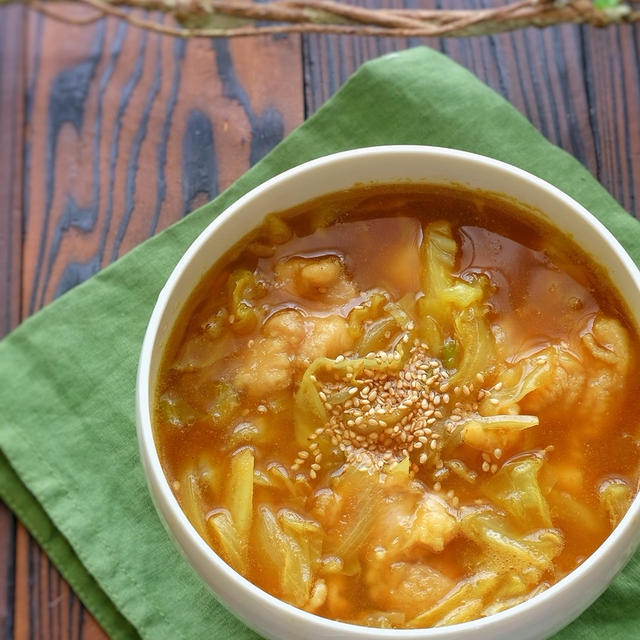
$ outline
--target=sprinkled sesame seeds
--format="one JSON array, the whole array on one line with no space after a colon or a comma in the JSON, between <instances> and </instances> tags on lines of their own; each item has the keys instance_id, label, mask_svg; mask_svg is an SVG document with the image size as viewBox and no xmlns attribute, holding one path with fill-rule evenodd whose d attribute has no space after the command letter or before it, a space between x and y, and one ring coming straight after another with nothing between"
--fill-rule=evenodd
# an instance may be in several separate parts
<instances>
[{"instance_id":1,"label":"sprinkled sesame seeds","mask_svg":"<svg viewBox=\"0 0 640 640\"><path fill-rule=\"evenodd\" d=\"M381 472L408 457L411 471L416 474L423 467L448 472L442 458L445 445L452 435L463 429L467 418L477 412L479 400L491 393L479 387L486 382L483 374L476 375L472 382L453 386L441 362L431 357L425 344L415 341L407 354L379 352L370 352L366 357L376 361L377 367L360 369L357 363L359 354L353 355L354 360L339 356L335 361L347 363L343 368L328 367L316 373L314 382L320 399L327 410L327 422L312 435L308 450L299 452L291 469L314 481L322 473L321 454L316 438L322 437L344 455L345 460L360 465L370 465ZM486 473L497 471L502 451L495 449L482 455L482 470ZM456 508L460 499L452 494L447 496L449 503ZM435 491L440 491L442 486L439 480L433 485Z\"/></svg>"}]
</instances>

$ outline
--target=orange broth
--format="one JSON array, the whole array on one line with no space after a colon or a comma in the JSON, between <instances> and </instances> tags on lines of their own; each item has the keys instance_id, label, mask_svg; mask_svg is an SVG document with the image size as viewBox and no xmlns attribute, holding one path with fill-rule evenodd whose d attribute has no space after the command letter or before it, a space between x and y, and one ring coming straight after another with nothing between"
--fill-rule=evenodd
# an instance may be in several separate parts
<instances>
[{"instance_id":1,"label":"orange broth","mask_svg":"<svg viewBox=\"0 0 640 640\"><path fill-rule=\"evenodd\" d=\"M297 606L327 617L371 626L416 627L450 624L492 614L523 601L567 575L599 546L624 514L638 488L640 432L639 338L628 311L605 272L567 238L533 216L525 207L494 194L452 186L400 184L353 187L274 215L212 267L192 295L175 326L161 366L154 419L155 438L163 468L179 502L200 534L225 560L259 587ZM388 407L389 394L398 390L401 408Z\"/></svg>"}]
</instances>

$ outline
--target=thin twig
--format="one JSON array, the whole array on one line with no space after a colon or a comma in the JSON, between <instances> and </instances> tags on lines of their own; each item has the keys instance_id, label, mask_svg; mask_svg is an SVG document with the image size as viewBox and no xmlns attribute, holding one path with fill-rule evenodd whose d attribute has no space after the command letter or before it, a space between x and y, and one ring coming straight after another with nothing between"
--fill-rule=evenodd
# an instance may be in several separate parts
<instances>
[{"instance_id":1,"label":"thin twig","mask_svg":"<svg viewBox=\"0 0 640 640\"><path fill-rule=\"evenodd\" d=\"M626 1L605 10L598 10L591 0L517 0L501 7L468 10L428 9L371 9L333 0L275 0L264 2L249 0L75 0L75 4L91 7L96 12L91 15L80 17L66 13L63 8L52 8L56 0L21 0L53 19L75 25L91 24L105 15L121 19L134 26L158 33L186 38L201 37L235 37L289 33L321 33L405 37L454 37L496 33L531 26L540 27L568 23L581 23L599 27L615 23L640 21L640 11L634 11ZM161 11L173 17L175 25L153 22L131 8L149 11ZM0 0L1 5L15 0ZM635 4L640 0L628 0Z\"/></svg>"},{"instance_id":2,"label":"thin twig","mask_svg":"<svg viewBox=\"0 0 640 640\"><path fill-rule=\"evenodd\" d=\"M38 0L29 0L28 5L32 8L46 16L54 20L70 24L76 26L84 26L92 24L105 17L102 11L95 12L89 16L80 17L71 15L67 13L63 13L64 10L54 9L51 3L47 4Z\"/></svg>"}]
</instances>

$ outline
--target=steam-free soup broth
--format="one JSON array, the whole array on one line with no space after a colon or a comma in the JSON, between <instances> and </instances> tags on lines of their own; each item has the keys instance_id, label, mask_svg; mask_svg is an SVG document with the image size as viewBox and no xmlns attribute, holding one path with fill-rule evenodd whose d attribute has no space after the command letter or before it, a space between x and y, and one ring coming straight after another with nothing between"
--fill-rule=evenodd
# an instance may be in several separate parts
<instances>
[{"instance_id":1,"label":"steam-free soup broth","mask_svg":"<svg viewBox=\"0 0 640 640\"><path fill-rule=\"evenodd\" d=\"M198 532L225 561L259 587L289 603L319 615L358 624L385 627L425 627L457 623L503 611L548 588L585 560L620 522L638 489L640 428L639 339L629 313L605 273L577 247L519 205L498 195L443 185L399 184L355 187L267 217L264 223L216 264L194 292L172 333L159 376L154 429L162 466L179 503Z\"/></svg>"}]
</instances>

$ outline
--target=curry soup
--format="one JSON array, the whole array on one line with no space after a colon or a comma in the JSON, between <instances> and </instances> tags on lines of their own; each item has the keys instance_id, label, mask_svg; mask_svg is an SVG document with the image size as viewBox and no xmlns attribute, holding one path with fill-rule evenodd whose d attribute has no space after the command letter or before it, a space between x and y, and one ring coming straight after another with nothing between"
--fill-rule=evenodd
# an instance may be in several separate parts
<instances>
[{"instance_id":1,"label":"curry soup","mask_svg":"<svg viewBox=\"0 0 640 640\"><path fill-rule=\"evenodd\" d=\"M638 489L640 426L639 339L628 312L604 273L576 246L517 205L497 195L447 186L403 184L355 187L267 217L263 225L219 261L196 289L175 327L161 367L154 418L155 436L162 466L180 504L198 532L222 558L256 585L299 608L338 620L381 627L424 627L457 623L498 612L534 596L574 569L601 544L625 513Z\"/></svg>"}]
</instances>

